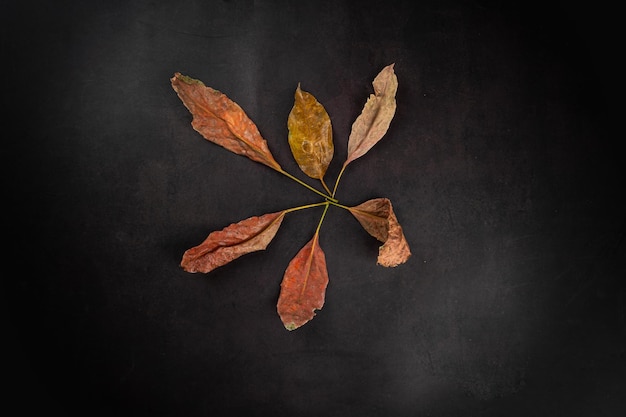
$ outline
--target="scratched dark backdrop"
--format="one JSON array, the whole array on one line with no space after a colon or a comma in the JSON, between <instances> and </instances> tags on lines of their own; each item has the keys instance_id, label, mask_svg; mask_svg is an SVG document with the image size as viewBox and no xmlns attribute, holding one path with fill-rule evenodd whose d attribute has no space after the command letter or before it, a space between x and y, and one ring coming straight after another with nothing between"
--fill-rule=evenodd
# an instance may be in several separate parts
<instances>
[{"instance_id":1,"label":"scratched dark backdrop","mask_svg":"<svg viewBox=\"0 0 626 417\"><path fill-rule=\"evenodd\" d=\"M502 416L623 416L626 366L624 154L612 125L624 119L611 102L620 95L616 12L596 4L468 2L377 1L62 1L6 1L1 4L4 216L3 407L17 407L22 415L47 412L70 416ZM332 117L336 149L327 180L332 184L346 155L347 136L369 93L374 75L393 62L399 81L397 113L385 138L347 170L337 193L342 203L353 205L374 197L390 197L412 250L410 262L391 270L375 265L378 244L344 210L331 208L320 233L330 277L325 306L310 323L292 333L284 330L275 309L284 268L312 234L321 213L319 209L290 214L266 251L250 254L206 276L184 273L178 266L183 251L199 242L211 231L248 217L318 200L315 195L268 168L204 141L190 126L191 117L170 87L169 78L178 70L224 92L245 109L284 168L304 180L288 149L286 122L297 83L317 97Z\"/></svg>"}]
</instances>

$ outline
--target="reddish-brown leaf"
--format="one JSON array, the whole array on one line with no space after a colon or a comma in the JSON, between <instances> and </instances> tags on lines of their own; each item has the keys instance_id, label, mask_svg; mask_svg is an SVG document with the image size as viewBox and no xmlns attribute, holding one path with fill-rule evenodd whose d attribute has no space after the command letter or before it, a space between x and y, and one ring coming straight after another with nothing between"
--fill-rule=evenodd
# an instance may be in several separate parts
<instances>
[{"instance_id":1,"label":"reddish-brown leaf","mask_svg":"<svg viewBox=\"0 0 626 417\"><path fill-rule=\"evenodd\" d=\"M206 86L200 81L176 72L171 81L172 86L183 103L193 115L192 126L197 131L206 139L227 149L237 154L246 156L254 161L262 163L278 171L282 171L282 169L271 153L265 140L259 132L257 127L249 118L239 105L234 102L221 92Z\"/></svg>"},{"instance_id":2,"label":"reddish-brown leaf","mask_svg":"<svg viewBox=\"0 0 626 417\"><path fill-rule=\"evenodd\" d=\"M368 233L380 241L384 243L379 249L378 264L388 267L394 267L407 261L411 254L409 246L403 233L402 228L398 222L389 199L383 198L377 198L365 202L357 206L348 209Z\"/></svg>"},{"instance_id":3,"label":"reddish-brown leaf","mask_svg":"<svg viewBox=\"0 0 626 417\"><path fill-rule=\"evenodd\" d=\"M312 319L315 315L315 310L320 310L324 304L325 292L328 282L328 276L325 257L324 253L319 245L318 238L319 234L317 232L312 239L304 246L292 260L285 272L281 285L281 290L277 305L278 313L286 329L293 330L301 326Z\"/></svg>"},{"instance_id":4,"label":"reddish-brown leaf","mask_svg":"<svg viewBox=\"0 0 626 417\"><path fill-rule=\"evenodd\" d=\"M362 111L353 124L348 143L348 157L344 164L344 167L354 160L362 156L370 150L384 135L387 131L395 113L396 107L396 101L395 97L398 85L398 81L393 69L394 64L390 64L384 68L375 78L373 82L374 92L367 101Z\"/></svg>"},{"instance_id":5,"label":"reddish-brown leaf","mask_svg":"<svg viewBox=\"0 0 626 417\"><path fill-rule=\"evenodd\" d=\"M268 245L276 234L287 211L281 211L263 215L259 217L252 217L230 225L222 230L213 232L199 245L189 249L184 253L181 263L182 268L189 273L201 272L206 273L226 264L245 254L266 249Z\"/></svg>"}]
</instances>

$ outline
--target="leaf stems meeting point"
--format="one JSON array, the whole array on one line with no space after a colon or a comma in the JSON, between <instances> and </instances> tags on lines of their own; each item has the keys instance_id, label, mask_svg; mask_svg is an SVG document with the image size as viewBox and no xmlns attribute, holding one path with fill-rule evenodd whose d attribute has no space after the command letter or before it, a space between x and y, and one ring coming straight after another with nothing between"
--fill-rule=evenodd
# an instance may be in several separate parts
<instances>
[{"instance_id":1,"label":"leaf stems meeting point","mask_svg":"<svg viewBox=\"0 0 626 417\"><path fill-rule=\"evenodd\" d=\"M349 211L350 209L350 207L343 205L338 202L330 201L329 199L328 203L335 206Z\"/></svg>"},{"instance_id":2,"label":"leaf stems meeting point","mask_svg":"<svg viewBox=\"0 0 626 417\"><path fill-rule=\"evenodd\" d=\"M331 205L350 211L351 208L340 203L335 201L328 200L321 202L308 204L287 209L284 212L285 214L301 210L318 207L325 205L326 207L324 212L324 216L329 206Z\"/></svg>"}]
</instances>

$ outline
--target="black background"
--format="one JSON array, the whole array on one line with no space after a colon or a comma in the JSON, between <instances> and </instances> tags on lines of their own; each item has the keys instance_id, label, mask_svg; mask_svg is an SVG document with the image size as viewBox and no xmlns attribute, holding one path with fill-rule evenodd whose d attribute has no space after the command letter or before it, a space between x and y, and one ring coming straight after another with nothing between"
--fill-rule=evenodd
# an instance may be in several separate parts
<instances>
[{"instance_id":1,"label":"black background","mask_svg":"<svg viewBox=\"0 0 626 417\"><path fill-rule=\"evenodd\" d=\"M536 5L531 3L384 1L146 1L26 1L2 3L4 243L3 407L19 409L18 414L173 416L617 416L624 412L626 326L625 253L624 154L619 145L623 115L612 101L624 96L616 11L594 3ZM205 141L190 127L191 117L169 85L169 78L177 71L202 80L237 102L257 125L282 167L304 180L288 149L286 122L297 83L316 96L332 117L336 151L326 179L332 184L344 159L351 124L361 110L377 72L392 62L399 80L398 110L386 137L345 172L337 196L350 206L375 197L389 197L414 254L406 264L389 270L375 264L378 245L345 210L331 208L320 233L330 276L324 308L304 327L288 333L274 309L284 268L314 232L321 209L289 214L268 250L250 254L205 276L185 273L178 265L184 250L199 243L211 231L248 217L320 200L317 196L268 168Z\"/></svg>"}]
</instances>

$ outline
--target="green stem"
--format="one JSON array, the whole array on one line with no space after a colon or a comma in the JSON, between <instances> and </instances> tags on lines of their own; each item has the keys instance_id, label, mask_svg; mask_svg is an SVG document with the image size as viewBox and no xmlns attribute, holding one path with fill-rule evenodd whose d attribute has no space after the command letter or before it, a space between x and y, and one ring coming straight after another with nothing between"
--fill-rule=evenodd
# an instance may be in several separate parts
<instances>
[{"instance_id":1,"label":"green stem","mask_svg":"<svg viewBox=\"0 0 626 417\"><path fill-rule=\"evenodd\" d=\"M350 207L337 203L339 202L330 201L329 199L328 203L332 205L336 206L349 211L350 209ZM325 203L320 203L323 204Z\"/></svg>"},{"instance_id":2,"label":"green stem","mask_svg":"<svg viewBox=\"0 0 626 417\"><path fill-rule=\"evenodd\" d=\"M319 233L321 226L329 207L332 202L330 201L326 201L326 202L321 203L325 205L325 207L319 222L316 229L315 234L316 238L319 234Z\"/></svg>"},{"instance_id":3,"label":"green stem","mask_svg":"<svg viewBox=\"0 0 626 417\"><path fill-rule=\"evenodd\" d=\"M314 203L286 209L284 214L290 213L293 212L300 210L317 207L324 205L327 205L331 202L329 202L323 201L325 202Z\"/></svg>"},{"instance_id":4,"label":"green stem","mask_svg":"<svg viewBox=\"0 0 626 417\"><path fill-rule=\"evenodd\" d=\"M326 200L334 202L338 202L338 200L329 195L326 194L318 190L297 178L296 177L281 169L281 170L277 171L284 175L293 180L299 184L325 198Z\"/></svg>"},{"instance_id":5,"label":"green stem","mask_svg":"<svg viewBox=\"0 0 626 417\"><path fill-rule=\"evenodd\" d=\"M331 192L325 182L323 178L320 178L320 181L323 187L328 194L331 195Z\"/></svg>"},{"instance_id":6,"label":"green stem","mask_svg":"<svg viewBox=\"0 0 626 417\"><path fill-rule=\"evenodd\" d=\"M335 183L332 194L331 195L334 199L339 182L344 171L346 167L346 165L344 164L335 182ZM339 200L335 200L336 203Z\"/></svg>"}]
</instances>

